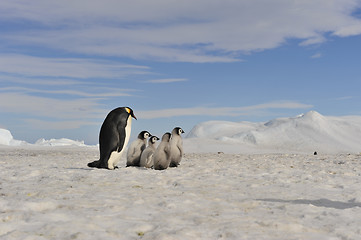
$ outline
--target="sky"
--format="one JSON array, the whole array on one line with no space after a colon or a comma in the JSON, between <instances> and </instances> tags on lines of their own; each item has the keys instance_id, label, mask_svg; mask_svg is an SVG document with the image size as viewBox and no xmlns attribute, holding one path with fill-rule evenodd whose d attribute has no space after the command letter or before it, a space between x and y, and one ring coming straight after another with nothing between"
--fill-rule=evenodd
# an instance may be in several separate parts
<instances>
[{"instance_id":1,"label":"sky","mask_svg":"<svg viewBox=\"0 0 361 240\"><path fill-rule=\"evenodd\" d=\"M44 0L0 0L0 128L9 129L15 138L32 143L41 138L69 138L75 140L84 140L86 144L97 144L100 127L108 112L117 107L130 106L138 119L132 123L132 139L143 129L159 136L178 125L188 132L199 122L212 120L261 122L280 117L288 117L314 110L324 115L340 116L347 115L361 115L361 4L360 0L201 0L152 0L104 0L100 1L78 0L66 1Z\"/></svg>"}]
</instances>

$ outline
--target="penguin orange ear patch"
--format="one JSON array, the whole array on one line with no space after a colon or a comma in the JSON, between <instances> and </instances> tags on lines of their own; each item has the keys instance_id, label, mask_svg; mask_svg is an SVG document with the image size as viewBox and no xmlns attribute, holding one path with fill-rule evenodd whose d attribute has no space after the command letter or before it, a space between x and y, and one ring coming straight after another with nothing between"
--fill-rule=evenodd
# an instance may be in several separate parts
<instances>
[{"instance_id":1,"label":"penguin orange ear patch","mask_svg":"<svg viewBox=\"0 0 361 240\"><path fill-rule=\"evenodd\" d=\"M125 108L128 113L130 114L131 110L130 109L126 107L127 108Z\"/></svg>"}]
</instances>

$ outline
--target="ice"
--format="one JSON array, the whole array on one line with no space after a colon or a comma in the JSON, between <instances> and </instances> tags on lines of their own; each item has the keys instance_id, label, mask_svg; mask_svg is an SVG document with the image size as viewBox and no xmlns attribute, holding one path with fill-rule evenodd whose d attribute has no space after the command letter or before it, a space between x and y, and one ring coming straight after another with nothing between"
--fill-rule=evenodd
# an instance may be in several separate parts
<instances>
[{"instance_id":1,"label":"ice","mask_svg":"<svg viewBox=\"0 0 361 240\"><path fill-rule=\"evenodd\" d=\"M221 122L213 121L201 123L195 126L190 132L187 137L191 143L190 147L196 151L202 152L216 151L215 150L228 152L229 144L233 145L233 153L237 148L239 152L305 152L319 151L325 153L345 153L349 152L353 153L357 153L361 152L361 146L360 142L361 136L361 116L336 117L324 116L314 111L309 112L295 117L274 119L265 123L233 122ZM191 147L196 141L203 142L202 146L198 145L197 149Z\"/></svg>"},{"instance_id":2,"label":"ice","mask_svg":"<svg viewBox=\"0 0 361 240\"><path fill-rule=\"evenodd\" d=\"M10 131L5 129L1 129L0 127L0 145L15 146L23 145L27 143L26 142L17 140L14 139Z\"/></svg>"},{"instance_id":3,"label":"ice","mask_svg":"<svg viewBox=\"0 0 361 240\"><path fill-rule=\"evenodd\" d=\"M57 139L51 139L47 140L43 138L36 141L35 144L31 144L24 141L16 140L13 137L10 131L6 129L1 129L0 127L0 145L11 146L17 146L26 145L31 146L29 145L38 146L88 146L86 145L85 145L84 141L73 140L65 138Z\"/></svg>"},{"instance_id":4,"label":"ice","mask_svg":"<svg viewBox=\"0 0 361 240\"><path fill-rule=\"evenodd\" d=\"M86 146L84 143L84 141L77 141L69 139L64 138L58 139L54 139L46 140L42 138L42 139L37 140L35 143L35 145L42 146Z\"/></svg>"}]
</instances>

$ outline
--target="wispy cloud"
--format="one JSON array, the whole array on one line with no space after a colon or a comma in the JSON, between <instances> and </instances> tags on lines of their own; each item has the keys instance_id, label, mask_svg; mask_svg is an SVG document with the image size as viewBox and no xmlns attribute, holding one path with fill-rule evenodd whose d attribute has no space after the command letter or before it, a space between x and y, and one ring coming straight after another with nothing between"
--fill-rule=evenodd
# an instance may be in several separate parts
<instances>
[{"instance_id":1,"label":"wispy cloud","mask_svg":"<svg viewBox=\"0 0 361 240\"><path fill-rule=\"evenodd\" d=\"M168 83L181 82L188 81L188 79L184 78L170 78L166 79L156 79L143 81L146 83L155 83L157 84Z\"/></svg>"},{"instance_id":2,"label":"wispy cloud","mask_svg":"<svg viewBox=\"0 0 361 240\"><path fill-rule=\"evenodd\" d=\"M313 59L321 58L322 56L322 54L321 53L317 53L313 55L310 57Z\"/></svg>"},{"instance_id":3,"label":"wispy cloud","mask_svg":"<svg viewBox=\"0 0 361 240\"><path fill-rule=\"evenodd\" d=\"M329 0L309 1L285 1L281 0L269 1L264 0L258 1L249 0L241 1L215 1L201 0L196 2L188 0L176 2L169 2L157 0L151 2L144 0L119 2L111 0L105 0L100 4L82 0L74 2L62 1L49 1L33 0L30 5L27 1L2 0L0 7L3 11L0 18L3 22L22 23L31 22L29 28L22 26L1 33L0 41L5 40L7 45L14 47L20 45L27 45L46 46L53 49L62 49L69 52L107 56L123 56L137 59L141 59L176 62L230 62L239 60L240 53L274 48L279 46L289 39L298 39L302 41L301 45L319 44L327 40L329 34L342 37L357 35L361 34L361 20L351 14L360 7L360 2L356 0L338 0L329 5ZM72 70L73 74L79 77L84 77L85 72ZM203 11L206 4L208 11ZM32 70L24 68L29 72Z\"/></svg>"},{"instance_id":4,"label":"wispy cloud","mask_svg":"<svg viewBox=\"0 0 361 240\"><path fill-rule=\"evenodd\" d=\"M64 121L48 121L37 119L24 119L25 124L26 123L30 126L35 129L50 130L57 130L76 129L82 127L82 126L99 125L98 121L91 122L91 121L78 120Z\"/></svg>"},{"instance_id":5,"label":"wispy cloud","mask_svg":"<svg viewBox=\"0 0 361 240\"><path fill-rule=\"evenodd\" d=\"M98 60L82 58L58 58L38 57L16 54L0 54L0 73L14 74L18 76L37 77L53 77L84 78L119 78L135 74L144 74L148 73L149 67L136 65L124 64L107 60Z\"/></svg>"},{"instance_id":6,"label":"wispy cloud","mask_svg":"<svg viewBox=\"0 0 361 240\"><path fill-rule=\"evenodd\" d=\"M354 99L356 97L352 96L343 96L345 97L340 97L333 99L339 101Z\"/></svg>"},{"instance_id":7,"label":"wispy cloud","mask_svg":"<svg viewBox=\"0 0 361 240\"><path fill-rule=\"evenodd\" d=\"M40 78L25 76L15 76L10 73L2 72L4 73L0 73L0 82L5 83L19 84L28 85L35 85L59 87L68 86L73 86L80 85L84 84L84 81L66 78L56 78L56 82L53 77L44 77Z\"/></svg>"},{"instance_id":8,"label":"wispy cloud","mask_svg":"<svg viewBox=\"0 0 361 240\"><path fill-rule=\"evenodd\" d=\"M54 119L85 119L102 117L104 111L100 109L100 106L96 99L91 98L71 99L60 99L43 97L33 96L25 94L17 93L0 93L0 111L5 114L6 112L20 114L30 116L42 117L46 117Z\"/></svg>"},{"instance_id":9,"label":"wispy cloud","mask_svg":"<svg viewBox=\"0 0 361 240\"><path fill-rule=\"evenodd\" d=\"M101 87L93 88L87 87L85 90L83 87L82 91L76 90L49 90L39 89L20 87L6 87L4 88L0 88L0 92L4 92L31 93L37 93L57 95L68 95L84 97L96 98L111 97L132 96L133 95L129 92L135 92L138 90L130 89L125 89L109 88Z\"/></svg>"},{"instance_id":10,"label":"wispy cloud","mask_svg":"<svg viewBox=\"0 0 361 240\"><path fill-rule=\"evenodd\" d=\"M168 117L191 116L234 116L251 115L260 110L275 109L308 109L313 107L313 105L299 103L297 102L288 101L284 102L275 102L267 103L256 105L240 107L203 107L181 108L164 109L158 110L142 111L138 111L137 114L140 118L148 119L152 119Z\"/></svg>"}]
</instances>

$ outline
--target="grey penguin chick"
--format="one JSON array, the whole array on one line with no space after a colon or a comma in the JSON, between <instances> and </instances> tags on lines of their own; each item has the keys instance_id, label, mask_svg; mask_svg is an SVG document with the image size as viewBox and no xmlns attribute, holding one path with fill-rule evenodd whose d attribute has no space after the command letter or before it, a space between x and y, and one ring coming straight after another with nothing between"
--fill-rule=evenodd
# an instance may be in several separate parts
<instances>
[{"instance_id":1,"label":"grey penguin chick","mask_svg":"<svg viewBox=\"0 0 361 240\"><path fill-rule=\"evenodd\" d=\"M150 168L153 167L153 155L156 149L156 142L160 139L156 136L151 136L148 141L148 145L146 149L142 152L140 162L140 167Z\"/></svg>"},{"instance_id":2,"label":"grey penguin chick","mask_svg":"<svg viewBox=\"0 0 361 240\"><path fill-rule=\"evenodd\" d=\"M172 131L172 135L169 143L170 165L170 167L176 167L179 165L182 158L183 152L183 143L182 139L181 134L185 133L183 129L179 127L175 127Z\"/></svg>"},{"instance_id":3,"label":"grey penguin chick","mask_svg":"<svg viewBox=\"0 0 361 240\"><path fill-rule=\"evenodd\" d=\"M141 154L145 150L146 146L146 142L148 138L151 134L147 131L143 131L139 133L137 139L131 143L128 149L127 156L127 161L126 165L127 167L132 166L139 166Z\"/></svg>"},{"instance_id":4,"label":"grey penguin chick","mask_svg":"<svg viewBox=\"0 0 361 240\"><path fill-rule=\"evenodd\" d=\"M154 169L157 170L163 170L169 167L170 162L169 155L169 142L171 135L171 133L167 132L162 137L161 141L159 145L155 151L153 157L154 165Z\"/></svg>"},{"instance_id":5,"label":"grey penguin chick","mask_svg":"<svg viewBox=\"0 0 361 240\"><path fill-rule=\"evenodd\" d=\"M101 127L99 137L99 144L100 156L99 160L88 163L88 167L103 168L108 169L112 169L116 168L117 164L121 158L122 154L127 146L130 136L131 132L131 128L132 118L137 119L134 114L132 109L128 107L118 107L120 108L113 109L106 117Z\"/></svg>"}]
</instances>

